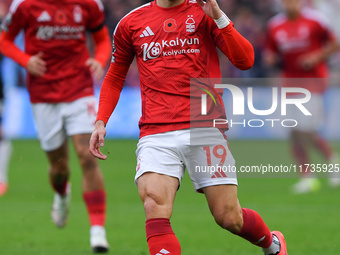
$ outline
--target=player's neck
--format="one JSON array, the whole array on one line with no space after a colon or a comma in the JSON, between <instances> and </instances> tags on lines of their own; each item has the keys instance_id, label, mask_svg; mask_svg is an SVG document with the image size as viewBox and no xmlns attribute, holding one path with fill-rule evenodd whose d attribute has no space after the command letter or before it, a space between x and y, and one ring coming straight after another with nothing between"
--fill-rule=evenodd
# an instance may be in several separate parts
<instances>
[{"instance_id":1,"label":"player's neck","mask_svg":"<svg viewBox=\"0 0 340 255\"><path fill-rule=\"evenodd\" d=\"M156 4L161 7L164 8L169 8L174 7L183 3L186 0L156 0Z\"/></svg>"},{"instance_id":2,"label":"player's neck","mask_svg":"<svg viewBox=\"0 0 340 255\"><path fill-rule=\"evenodd\" d=\"M297 19L300 15L300 12L289 12L287 13L288 19L293 20Z\"/></svg>"}]
</instances>

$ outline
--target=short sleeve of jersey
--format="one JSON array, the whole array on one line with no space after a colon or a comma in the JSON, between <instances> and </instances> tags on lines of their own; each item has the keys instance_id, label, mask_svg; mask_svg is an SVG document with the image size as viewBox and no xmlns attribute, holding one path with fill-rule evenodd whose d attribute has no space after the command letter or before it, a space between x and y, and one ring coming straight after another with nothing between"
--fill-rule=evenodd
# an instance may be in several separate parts
<instances>
[{"instance_id":1,"label":"short sleeve of jersey","mask_svg":"<svg viewBox=\"0 0 340 255\"><path fill-rule=\"evenodd\" d=\"M123 18L118 24L115 30L113 38L113 44L112 63L115 63L119 65L122 65L126 66L130 65L133 60L135 53L134 48L133 50L132 37L131 32L129 28L127 19Z\"/></svg>"},{"instance_id":2,"label":"short sleeve of jersey","mask_svg":"<svg viewBox=\"0 0 340 255\"><path fill-rule=\"evenodd\" d=\"M11 5L10 8L9 12L6 16L1 26L1 30L2 30L8 33L8 35L12 37L13 38L17 37L16 36L20 31L20 30L25 28L28 20L27 21L27 16L25 10L25 6L26 2L22 0L14 0Z\"/></svg>"},{"instance_id":3,"label":"short sleeve of jersey","mask_svg":"<svg viewBox=\"0 0 340 255\"><path fill-rule=\"evenodd\" d=\"M95 32L100 29L101 29L104 23L105 19L104 11L104 7L101 1L102 0L88 0L88 8L89 16L87 24L87 30L92 31L90 32Z\"/></svg>"}]
</instances>

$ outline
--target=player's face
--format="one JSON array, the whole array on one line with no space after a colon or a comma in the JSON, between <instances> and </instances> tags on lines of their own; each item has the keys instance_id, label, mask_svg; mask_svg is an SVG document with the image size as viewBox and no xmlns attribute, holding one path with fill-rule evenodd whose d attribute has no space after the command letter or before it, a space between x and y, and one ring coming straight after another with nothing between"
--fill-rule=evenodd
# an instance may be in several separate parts
<instances>
[{"instance_id":1,"label":"player's face","mask_svg":"<svg viewBox=\"0 0 340 255\"><path fill-rule=\"evenodd\" d=\"M159 6L166 7L170 7L178 5L184 2L186 0L157 0L156 2Z\"/></svg>"},{"instance_id":2,"label":"player's face","mask_svg":"<svg viewBox=\"0 0 340 255\"><path fill-rule=\"evenodd\" d=\"M302 5L302 0L283 0L283 2L285 9L288 14L294 15L300 12Z\"/></svg>"}]
</instances>

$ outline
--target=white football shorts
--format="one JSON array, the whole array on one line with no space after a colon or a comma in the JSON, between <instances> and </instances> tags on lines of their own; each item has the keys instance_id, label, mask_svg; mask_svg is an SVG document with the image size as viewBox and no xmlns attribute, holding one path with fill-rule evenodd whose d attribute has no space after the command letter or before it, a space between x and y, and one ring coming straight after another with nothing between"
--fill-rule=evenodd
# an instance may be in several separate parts
<instances>
[{"instance_id":1,"label":"white football shorts","mask_svg":"<svg viewBox=\"0 0 340 255\"><path fill-rule=\"evenodd\" d=\"M64 142L67 137L79 134L91 134L94 129L94 123L96 119L97 109L97 104L95 96L89 96L67 103L33 103L32 108L39 139L43 150L46 151L52 151L60 147Z\"/></svg>"},{"instance_id":2,"label":"white football shorts","mask_svg":"<svg viewBox=\"0 0 340 255\"><path fill-rule=\"evenodd\" d=\"M235 161L231 153L225 136L216 128L193 128L191 129L186 129L145 136L140 139L138 143L136 152L137 158L137 163L135 179L136 184L138 184L138 178L148 172L152 172L178 178L180 183L187 169L196 191L200 192L202 188L210 186L228 184L237 185Z\"/></svg>"},{"instance_id":3,"label":"white football shorts","mask_svg":"<svg viewBox=\"0 0 340 255\"><path fill-rule=\"evenodd\" d=\"M292 128L295 130L310 132L318 132L322 126L325 120L325 114L323 96L324 95L313 93L312 94L310 101L302 105L313 115L307 116L300 110L294 105L287 106L287 117L294 120L298 123L296 127Z\"/></svg>"}]
</instances>

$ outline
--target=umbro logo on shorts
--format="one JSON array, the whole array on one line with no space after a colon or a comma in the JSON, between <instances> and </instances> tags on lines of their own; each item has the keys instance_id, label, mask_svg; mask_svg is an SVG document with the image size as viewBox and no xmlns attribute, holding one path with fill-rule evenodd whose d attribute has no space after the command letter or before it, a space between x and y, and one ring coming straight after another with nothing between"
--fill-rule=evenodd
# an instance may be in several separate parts
<instances>
[{"instance_id":1,"label":"umbro logo on shorts","mask_svg":"<svg viewBox=\"0 0 340 255\"><path fill-rule=\"evenodd\" d=\"M163 249L158 253L155 255L159 255L170 254L170 252L164 249Z\"/></svg>"},{"instance_id":2,"label":"umbro logo on shorts","mask_svg":"<svg viewBox=\"0 0 340 255\"><path fill-rule=\"evenodd\" d=\"M142 38L147 37L155 35L154 34L150 27L148 25L146 28L140 36Z\"/></svg>"}]
</instances>

